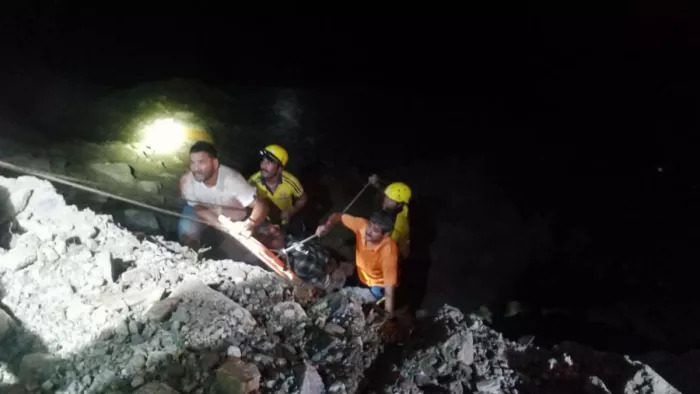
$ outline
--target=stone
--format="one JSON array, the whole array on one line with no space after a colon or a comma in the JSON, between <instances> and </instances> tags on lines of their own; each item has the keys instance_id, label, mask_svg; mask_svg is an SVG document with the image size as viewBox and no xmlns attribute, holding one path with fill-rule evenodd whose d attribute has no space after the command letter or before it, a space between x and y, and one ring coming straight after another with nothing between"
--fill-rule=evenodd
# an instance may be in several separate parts
<instances>
[{"instance_id":1,"label":"stone","mask_svg":"<svg viewBox=\"0 0 700 394\"><path fill-rule=\"evenodd\" d=\"M458 360L465 365L471 365L474 361L474 355L475 351L474 346L473 335L467 330L466 337L457 355Z\"/></svg>"},{"instance_id":2,"label":"stone","mask_svg":"<svg viewBox=\"0 0 700 394\"><path fill-rule=\"evenodd\" d=\"M122 296L122 300L130 307L141 304L150 305L160 300L165 292L165 289L161 287L155 287L142 290L136 290L126 293Z\"/></svg>"},{"instance_id":3,"label":"stone","mask_svg":"<svg viewBox=\"0 0 700 394\"><path fill-rule=\"evenodd\" d=\"M624 386L624 394L651 393L676 394L680 394L680 392L674 388L653 370L644 364Z\"/></svg>"},{"instance_id":4,"label":"stone","mask_svg":"<svg viewBox=\"0 0 700 394\"><path fill-rule=\"evenodd\" d=\"M51 263L52 263L56 261L60 258L59 254L50 246L46 245L41 248L40 252L40 256L41 260Z\"/></svg>"},{"instance_id":5,"label":"stone","mask_svg":"<svg viewBox=\"0 0 700 394\"><path fill-rule=\"evenodd\" d=\"M247 274L240 265L240 263L235 263L229 260L222 262L222 266L221 275L227 277L232 281L237 284L244 282L246 279Z\"/></svg>"},{"instance_id":6,"label":"stone","mask_svg":"<svg viewBox=\"0 0 700 394\"><path fill-rule=\"evenodd\" d=\"M220 358L218 354L216 353L211 352L207 352L201 355L200 366L205 370L210 370L214 368L219 362Z\"/></svg>"},{"instance_id":7,"label":"stone","mask_svg":"<svg viewBox=\"0 0 700 394\"><path fill-rule=\"evenodd\" d=\"M346 393L346 387L344 383L340 382L335 382L330 386L328 390L329 394L342 394Z\"/></svg>"},{"instance_id":8,"label":"stone","mask_svg":"<svg viewBox=\"0 0 700 394\"><path fill-rule=\"evenodd\" d=\"M585 384L584 389L587 394L611 394L611 393L602 380L596 376L590 376Z\"/></svg>"},{"instance_id":9,"label":"stone","mask_svg":"<svg viewBox=\"0 0 700 394\"><path fill-rule=\"evenodd\" d=\"M325 393L325 387L322 379L317 370L309 362L304 362L302 370L300 376L297 378L300 383L300 394L320 394Z\"/></svg>"},{"instance_id":10,"label":"stone","mask_svg":"<svg viewBox=\"0 0 700 394\"><path fill-rule=\"evenodd\" d=\"M129 328L127 322L122 320L114 327L114 334L120 337L125 337L129 336Z\"/></svg>"},{"instance_id":11,"label":"stone","mask_svg":"<svg viewBox=\"0 0 700 394\"><path fill-rule=\"evenodd\" d=\"M158 182L143 180L139 181L138 182L138 187L142 192L150 194L155 194L160 193L161 187L161 186Z\"/></svg>"},{"instance_id":12,"label":"stone","mask_svg":"<svg viewBox=\"0 0 700 394\"><path fill-rule=\"evenodd\" d=\"M135 230L151 232L160 232L160 226L156 217L155 214L150 211L135 209L126 209L124 212L124 221L126 226L135 228Z\"/></svg>"},{"instance_id":13,"label":"stone","mask_svg":"<svg viewBox=\"0 0 700 394\"><path fill-rule=\"evenodd\" d=\"M227 350L227 355L231 357L241 358L241 351L239 347L234 346L230 346Z\"/></svg>"},{"instance_id":14,"label":"stone","mask_svg":"<svg viewBox=\"0 0 700 394\"><path fill-rule=\"evenodd\" d=\"M143 375L137 375L132 379L131 383L131 387L136 388L144 384L145 382L145 377L144 379Z\"/></svg>"},{"instance_id":15,"label":"stone","mask_svg":"<svg viewBox=\"0 0 700 394\"><path fill-rule=\"evenodd\" d=\"M12 272L25 268L37 261L37 252L40 246L41 241L34 233L25 233L18 238L17 245L4 254L0 256L0 270Z\"/></svg>"},{"instance_id":16,"label":"stone","mask_svg":"<svg viewBox=\"0 0 700 394\"><path fill-rule=\"evenodd\" d=\"M453 381L448 384L449 389L449 393L454 394L463 394L464 392L464 388L461 382L457 380L458 381Z\"/></svg>"},{"instance_id":17,"label":"stone","mask_svg":"<svg viewBox=\"0 0 700 394\"><path fill-rule=\"evenodd\" d=\"M133 174L133 170L127 163L93 163L88 166L95 174L106 177L114 181L125 184L132 184L135 180Z\"/></svg>"},{"instance_id":18,"label":"stone","mask_svg":"<svg viewBox=\"0 0 700 394\"><path fill-rule=\"evenodd\" d=\"M41 377L46 373L48 368L53 364L59 360L49 354L43 353L32 353L24 356L20 363L20 370L19 375L21 379L34 381L41 380Z\"/></svg>"},{"instance_id":19,"label":"stone","mask_svg":"<svg viewBox=\"0 0 700 394\"><path fill-rule=\"evenodd\" d=\"M175 298L167 298L154 303L151 307L147 312L146 316L149 321L156 322L161 322L167 320L175 309L176 309L179 302L179 300Z\"/></svg>"},{"instance_id":20,"label":"stone","mask_svg":"<svg viewBox=\"0 0 700 394\"><path fill-rule=\"evenodd\" d=\"M476 387L479 392L495 394L501 394L502 392L500 388L500 383L498 379L483 379L477 382Z\"/></svg>"},{"instance_id":21,"label":"stone","mask_svg":"<svg viewBox=\"0 0 700 394\"><path fill-rule=\"evenodd\" d=\"M30 198L32 194L32 189L21 189L15 191L10 194L10 200L13 210L13 214L15 215L23 211L27 206ZM4 220L9 219L9 217L3 217Z\"/></svg>"},{"instance_id":22,"label":"stone","mask_svg":"<svg viewBox=\"0 0 700 394\"><path fill-rule=\"evenodd\" d=\"M102 271L102 277L109 283L114 283L117 278L118 272L112 259L110 251L103 251L96 254L94 258L96 264Z\"/></svg>"},{"instance_id":23,"label":"stone","mask_svg":"<svg viewBox=\"0 0 700 394\"><path fill-rule=\"evenodd\" d=\"M324 327L324 331L332 335L337 335L341 336L344 335L346 330L344 328L337 324L332 322L327 322Z\"/></svg>"},{"instance_id":24,"label":"stone","mask_svg":"<svg viewBox=\"0 0 700 394\"><path fill-rule=\"evenodd\" d=\"M7 336L13 332L15 326L15 322L4 310L0 309L0 342Z\"/></svg>"},{"instance_id":25,"label":"stone","mask_svg":"<svg viewBox=\"0 0 700 394\"><path fill-rule=\"evenodd\" d=\"M142 267L135 268L129 269L125 271L119 275L119 282L124 285L129 286L135 286L140 285L149 281L153 276L149 270Z\"/></svg>"},{"instance_id":26,"label":"stone","mask_svg":"<svg viewBox=\"0 0 700 394\"><path fill-rule=\"evenodd\" d=\"M224 295L212 289L197 278L190 277L181 283L171 294L171 298L177 298L193 300L201 304L205 304L209 307L215 309L220 312L234 315L244 326L255 326L256 322L249 311L241 306L237 303Z\"/></svg>"},{"instance_id":27,"label":"stone","mask_svg":"<svg viewBox=\"0 0 700 394\"><path fill-rule=\"evenodd\" d=\"M130 334L133 335L139 335L142 329L143 325L135 320L131 320L128 325Z\"/></svg>"},{"instance_id":28,"label":"stone","mask_svg":"<svg viewBox=\"0 0 700 394\"><path fill-rule=\"evenodd\" d=\"M150 382L133 392L133 394L179 394L179 392L166 384L161 382Z\"/></svg>"},{"instance_id":29,"label":"stone","mask_svg":"<svg viewBox=\"0 0 700 394\"><path fill-rule=\"evenodd\" d=\"M216 384L219 392L225 394L247 394L259 390L261 375L257 367L253 364L242 362L241 360L229 358L216 372Z\"/></svg>"}]
</instances>

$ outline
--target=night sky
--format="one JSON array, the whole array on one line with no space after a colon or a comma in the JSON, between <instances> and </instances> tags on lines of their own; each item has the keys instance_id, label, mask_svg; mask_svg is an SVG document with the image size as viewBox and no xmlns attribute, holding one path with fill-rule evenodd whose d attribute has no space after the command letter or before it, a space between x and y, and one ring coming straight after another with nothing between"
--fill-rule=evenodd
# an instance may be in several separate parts
<instances>
[{"instance_id":1,"label":"night sky","mask_svg":"<svg viewBox=\"0 0 700 394\"><path fill-rule=\"evenodd\" d=\"M667 2L662 6L640 3L625 9L616 5L582 10L542 7L499 14L495 9L460 17L362 17L232 16L209 9L189 9L181 16L114 9L111 16L94 17L93 12L58 1L49 6L24 5L22 17L3 17L2 34L5 44L2 68L8 88L2 90L4 112L27 120L41 86L18 86L15 76L48 71L110 90L130 87L141 82L179 77L194 78L219 87L290 87L337 98L332 104L316 108L333 140L333 133L357 133L358 145L337 147L379 153L369 167L379 168L392 161L428 160L457 155L463 158L485 157L485 178L503 187L508 198L526 215L547 211L585 228L599 239L596 247L609 256L645 259L660 267L668 260L687 261L688 274L700 255L695 245L700 234L700 161L698 157L700 41L700 22L680 3ZM459 192L459 178L452 187Z\"/></svg>"}]
</instances>

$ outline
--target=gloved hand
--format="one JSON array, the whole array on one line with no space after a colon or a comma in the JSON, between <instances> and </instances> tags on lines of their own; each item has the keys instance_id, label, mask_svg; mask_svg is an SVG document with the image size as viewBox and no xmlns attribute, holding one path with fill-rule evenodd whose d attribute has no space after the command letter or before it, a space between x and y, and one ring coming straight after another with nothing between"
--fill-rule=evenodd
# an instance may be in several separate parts
<instances>
[{"instance_id":1,"label":"gloved hand","mask_svg":"<svg viewBox=\"0 0 700 394\"><path fill-rule=\"evenodd\" d=\"M319 225L315 233L318 237L324 236L328 234L330 231L330 230L329 226L323 225Z\"/></svg>"}]
</instances>

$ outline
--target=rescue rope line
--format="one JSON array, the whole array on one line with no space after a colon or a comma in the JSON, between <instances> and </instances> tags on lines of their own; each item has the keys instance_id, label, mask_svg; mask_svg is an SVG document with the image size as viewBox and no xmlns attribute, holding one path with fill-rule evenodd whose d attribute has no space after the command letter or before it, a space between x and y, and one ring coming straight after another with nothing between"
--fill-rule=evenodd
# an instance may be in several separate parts
<instances>
[{"instance_id":1,"label":"rescue rope line","mask_svg":"<svg viewBox=\"0 0 700 394\"><path fill-rule=\"evenodd\" d=\"M179 213L161 208L135 200L127 198L111 193L77 183L78 179L67 177L59 176L49 173L15 165L0 160L0 168L4 168L13 171L42 178L47 180L65 185L81 190L124 202L143 208L167 215L190 220L204 224L209 225L209 223L198 218L183 215ZM67 179L75 179L74 181Z\"/></svg>"}]
</instances>

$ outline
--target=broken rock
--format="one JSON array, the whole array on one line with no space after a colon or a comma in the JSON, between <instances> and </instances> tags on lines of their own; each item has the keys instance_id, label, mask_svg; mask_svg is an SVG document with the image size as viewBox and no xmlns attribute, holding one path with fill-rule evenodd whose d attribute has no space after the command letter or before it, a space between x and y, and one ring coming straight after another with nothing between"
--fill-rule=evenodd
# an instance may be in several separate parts
<instances>
[{"instance_id":1,"label":"broken rock","mask_svg":"<svg viewBox=\"0 0 700 394\"><path fill-rule=\"evenodd\" d=\"M145 181L143 180L138 182L138 188L142 191L146 193L152 194L156 194L160 192L160 188L161 188L159 183L152 181Z\"/></svg>"},{"instance_id":2,"label":"broken rock","mask_svg":"<svg viewBox=\"0 0 700 394\"><path fill-rule=\"evenodd\" d=\"M467 331L466 336L461 348L458 353L457 357L460 362L466 365L471 365L474 360L474 352L475 352L474 348L473 337L471 332Z\"/></svg>"},{"instance_id":3,"label":"broken rock","mask_svg":"<svg viewBox=\"0 0 700 394\"><path fill-rule=\"evenodd\" d=\"M261 376L259 371L255 365L247 363L237 359L230 358L217 370L216 377L217 386L220 392L226 394L247 394L260 389L260 380Z\"/></svg>"},{"instance_id":4,"label":"broken rock","mask_svg":"<svg viewBox=\"0 0 700 394\"><path fill-rule=\"evenodd\" d=\"M153 322L161 322L169 318L172 313L177 307L179 300L175 298L169 298L156 302L148 311L146 315L148 319Z\"/></svg>"},{"instance_id":5,"label":"broken rock","mask_svg":"<svg viewBox=\"0 0 700 394\"><path fill-rule=\"evenodd\" d=\"M133 175L132 169L128 164L122 163L94 163L89 165L89 168L98 175L105 176L114 181L125 184L132 184L135 179Z\"/></svg>"},{"instance_id":6,"label":"broken rock","mask_svg":"<svg viewBox=\"0 0 700 394\"><path fill-rule=\"evenodd\" d=\"M303 366L301 373L298 379L301 383L300 384L300 394L320 394L325 393L325 387L322 379L317 370L310 363L306 362Z\"/></svg>"},{"instance_id":7,"label":"broken rock","mask_svg":"<svg viewBox=\"0 0 700 394\"><path fill-rule=\"evenodd\" d=\"M179 392L166 384L161 382L151 382L141 387L137 390L132 393L134 394L179 394Z\"/></svg>"},{"instance_id":8,"label":"broken rock","mask_svg":"<svg viewBox=\"0 0 700 394\"><path fill-rule=\"evenodd\" d=\"M38 381L47 373L47 369L57 360L49 354L41 353L32 353L24 356L20 363L20 372L19 374L22 379L30 381Z\"/></svg>"},{"instance_id":9,"label":"broken rock","mask_svg":"<svg viewBox=\"0 0 700 394\"><path fill-rule=\"evenodd\" d=\"M124 212L124 220L126 225L132 227L137 230L151 232L157 232L160 230L160 226L155 215L149 211L134 209L126 209Z\"/></svg>"},{"instance_id":10,"label":"broken rock","mask_svg":"<svg viewBox=\"0 0 700 394\"><path fill-rule=\"evenodd\" d=\"M14 321L4 310L0 309L0 341L1 341L12 332L14 325Z\"/></svg>"}]
</instances>

